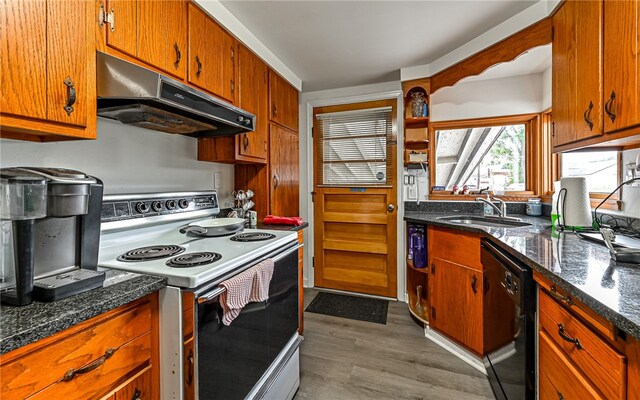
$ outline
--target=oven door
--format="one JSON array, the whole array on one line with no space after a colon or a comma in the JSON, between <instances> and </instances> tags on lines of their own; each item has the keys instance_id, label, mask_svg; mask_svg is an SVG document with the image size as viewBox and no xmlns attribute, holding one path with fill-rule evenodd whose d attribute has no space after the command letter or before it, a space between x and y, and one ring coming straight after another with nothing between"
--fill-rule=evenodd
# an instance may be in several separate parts
<instances>
[{"instance_id":1,"label":"oven door","mask_svg":"<svg viewBox=\"0 0 640 400\"><path fill-rule=\"evenodd\" d=\"M296 245L267 257L275 261L274 273L269 288L269 299L263 302L256 302L247 304L236 319L228 327L222 324L223 311L219 296L222 290L217 286L212 290L197 295L196 306L197 351L196 355L197 371L196 380L199 399L222 399L229 400L245 398L268 369L296 332L298 328L298 252L300 245Z\"/></svg>"}]
</instances>

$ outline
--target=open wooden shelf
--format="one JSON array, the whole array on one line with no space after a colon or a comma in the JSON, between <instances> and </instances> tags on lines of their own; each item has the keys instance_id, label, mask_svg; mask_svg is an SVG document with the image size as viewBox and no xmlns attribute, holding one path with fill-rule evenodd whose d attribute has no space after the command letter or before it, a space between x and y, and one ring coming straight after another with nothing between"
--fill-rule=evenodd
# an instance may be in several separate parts
<instances>
[{"instance_id":1,"label":"open wooden shelf","mask_svg":"<svg viewBox=\"0 0 640 400\"><path fill-rule=\"evenodd\" d=\"M405 145L428 145L429 141L430 140L427 139L423 140L405 140Z\"/></svg>"},{"instance_id":2,"label":"open wooden shelf","mask_svg":"<svg viewBox=\"0 0 640 400\"><path fill-rule=\"evenodd\" d=\"M405 127L415 128L420 127L428 127L429 119L429 117L409 117L404 120Z\"/></svg>"}]
</instances>

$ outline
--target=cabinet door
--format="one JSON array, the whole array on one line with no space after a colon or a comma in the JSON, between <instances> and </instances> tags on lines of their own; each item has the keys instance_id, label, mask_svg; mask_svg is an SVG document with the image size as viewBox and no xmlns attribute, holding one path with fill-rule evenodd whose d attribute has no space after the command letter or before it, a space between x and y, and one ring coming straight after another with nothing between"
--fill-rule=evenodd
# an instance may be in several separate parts
<instances>
[{"instance_id":1,"label":"cabinet door","mask_svg":"<svg viewBox=\"0 0 640 400\"><path fill-rule=\"evenodd\" d=\"M270 124L270 131L270 205L271 214L281 216L299 216L299 183L298 138L297 134L274 124Z\"/></svg>"},{"instance_id":2,"label":"cabinet door","mask_svg":"<svg viewBox=\"0 0 640 400\"><path fill-rule=\"evenodd\" d=\"M481 272L437 258L433 258L430 265L431 275L429 280L430 310L430 322L433 327L471 350L479 355L483 355L483 276Z\"/></svg>"},{"instance_id":3,"label":"cabinet door","mask_svg":"<svg viewBox=\"0 0 640 400\"><path fill-rule=\"evenodd\" d=\"M275 72L271 70L269 72L269 88L270 110L270 120L289 128L297 133L298 130L298 90L292 86Z\"/></svg>"},{"instance_id":4,"label":"cabinet door","mask_svg":"<svg viewBox=\"0 0 640 400\"><path fill-rule=\"evenodd\" d=\"M0 94L0 109L3 113L42 119L46 119L46 111L47 93L46 89L47 75L46 53L47 47L46 37L47 31L47 3L41 1L19 0L3 0L0 4L0 18L2 29L0 36L0 75L2 79Z\"/></svg>"},{"instance_id":5,"label":"cabinet door","mask_svg":"<svg viewBox=\"0 0 640 400\"><path fill-rule=\"evenodd\" d=\"M575 123L576 139L580 140L603 134L602 109L602 39L603 7L602 1L575 1L575 18L574 22L576 39L576 106ZM561 75L560 79L567 79Z\"/></svg>"},{"instance_id":6,"label":"cabinet door","mask_svg":"<svg viewBox=\"0 0 640 400\"><path fill-rule=\"evenodd\" d=\"M267 154L267 141L269 125L268 118L268 67L261 59L241 44L238 48L238 86L238 106L243 109L256 115L256 128L254 132L249 132L235 138L239 141L239 152L242 156L254 158L261 160L266 160Z\"/></svg>"},{"instance_id":7,"label":"cabinet door","mask_svg":"<svg viewBox=\"0 0 640 400\"><path fill-rule=\"evenodd\" d=\"M211 19L207 17L206 22L206 30L207 34L206 41L206 45L210 55L208 56L209 64L208 77L207 88L214 94L223 98L228 101L233 103L235 99L235 54L236 42L234 38L221 27Z\"/></svg>"},{"instance_id":8,"label":"cabinet door","mask_svg":"<svg viewBox=\"0 0 640 400\"><path fill-rule=\"evenodd\" d=\"M135 57L137 54L137 0L109 0L105 6L104 12L113 15L114 24L106 24L106 44L110 47Z\"/></svg>"},{"instance_id":9,"label":"cabinet door","mask_svg":"<svg viewBox=\"0 0 640 400\"><path fill-rule=\"evenodd\" d=\"M574 126L576 103L576 62L575 39L575 14L576 3L568 0L553 17L553 24L554 34L552 48L552 99L553 111L552 115L553 121L552 133L553 145L557 146L573 142L577 138Z\"/></svg>"},{"instance_id":10,"label":"cabinet door","mask_svg":"<svg viewBox=\"0 0 640 400\"><path fill-rule=\"evenodd\" d=\"M639 54L639 32L640 16L638 16L639 6L637 0L630 0L626 1L604 1L604 89L603 93L605 104L604 126L605 132L611 132L635 125L640 123L639 85L640 73L638 64Z\"/></svg>"},{"instance_id":11,"label":"cabinet door","mask_svg":"<svg viewBox=\"0 0 640 400\"><path fill-rule=\"evenodd\" d=\"M163 2L152 0L138 0L138 8L137 12L138 50L137 55L139 59L180 78L184 78L186 70L186 58L187 14L186 3L182 0L174 0Z\"/></svg>"},{"instance_id":12,"label":"cabinet door","mask_svg":"<svg viewBox=\"0 0 640 400\"><path fill-rule=\"evenodd\" d=\"M147 367L142 371L130 382L125 386L116 392L115 396L115 400L142 400L153 399L159 397L153 395L153 391L151 367Z\"/></svg>"},{"instance_id":13,"label":"cabinet door","mask_svg":"<svg viewBox=\"0 0 640 400\"><path fill-rule=\"evenodd\" d=\"M200 87L206 90L208 89L207 85L211 78L208 78L212 71L209 58L210 53L207 48L207 16L202 10L191 2L188 6L188 81L192 84Z\"/></svg>"},{"instance_id":14,"label":"cabinet door","mask_svg":"<svg viewBox=\"0 0 640 400\"><path fill-rule=\"evenodd\" d=\"M86 2L47 1L47 120L86 127L89 100L88 69L87 44L89 39L87 35L87 7L93 4Z\"/></svg>"},{"instance_id":15,"label":"cabinet door","mask_svg":"<svg viewBox=\"0 0 640 400\"><path fill-rule=\"evenodd\" d=\"M185 342L184 341L183 350L183 358L184 379L183 383L184 391L184 400L191 400L195 399L195 370L194 339L192 338Z\"/></svg>"}]
</instances>

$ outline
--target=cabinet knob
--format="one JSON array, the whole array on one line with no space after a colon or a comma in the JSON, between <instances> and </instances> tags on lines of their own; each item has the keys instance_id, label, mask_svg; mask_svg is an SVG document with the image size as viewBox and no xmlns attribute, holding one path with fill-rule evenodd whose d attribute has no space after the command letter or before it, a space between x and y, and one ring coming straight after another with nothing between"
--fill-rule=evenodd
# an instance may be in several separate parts
<instances>
[{"instance_id":1,"label":"cabinet knob","mask_svg":"<svg viewBox=\"0 0 640 400\"><path fill-rule=\"evenodd\" d=\"M198 54L197 56L196 54L195 59L197 65L197 69L195 73L196 77L199 77L202 71L202 64L200 60Z\"/></svg>"},{"instance_id":2,"label":"cabinet knob","mask_svg":"<svg viewBox=\"0 0 640 400\"><path fill-rule=\"evenodd\" d=\"M73 104L76 102L76 91L74 85L74 83L69 76L63 82L67 87L67 101L64 107L64 109L69 117L74 110Z\"/></svg>"},{"instance_id":3,"label":"cabinet knob","mask_svg":"<svg viewBox=\"0 0 640 400\"><path fill-rule=\"evenodd\" d=\"M176 61L174 62L174 66L177 70L179 67L179 66L181 59L181 53L180 48L177 43L174 43L174 49L176 53Z\"/></svg>"},{"instance_id":4,"label":"cabinet knob","mask_svg":"<svg viewBox=\"0 0 640 400\"><path fill-rule=\"evenodd\" d=\"M612 105L616 97L615 92L616 91L612 91L610 97L605 104L604 108L605 112L609 117L610 118L612 123L615 121L616 115L612 110Z\"/></svg>"},{"instance_id":5,"label":"cabinet knob","mask_svg":"<svg viewBox=\"0 0 640 400\"><path fill-rule=\"evenodd\" d=\"M583 115L583 118L585 122L589 128L590 131L592 131L594 126L593 122L590 117L591 113L592 110L594 106L592 101L591 100L588 107L585 111Z\"/></svg>"}]
</instances>

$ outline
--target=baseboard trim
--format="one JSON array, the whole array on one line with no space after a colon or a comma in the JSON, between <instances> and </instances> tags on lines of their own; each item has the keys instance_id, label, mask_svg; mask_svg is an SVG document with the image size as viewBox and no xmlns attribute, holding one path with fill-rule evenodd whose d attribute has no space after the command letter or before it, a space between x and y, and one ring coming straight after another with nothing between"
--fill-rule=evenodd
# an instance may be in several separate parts
<instances>
[{"instance_id":1,"label":"baseboard trim","mask_svg":"<svg viewBox=\"0 0 640 400\"><path fill-rule=\"evenodd\" d=\"M487 372L482 359L438 332L428 326L425 326L425 337L449 352L482 373L486 375Z\"/></svg>"}]
</instances>

